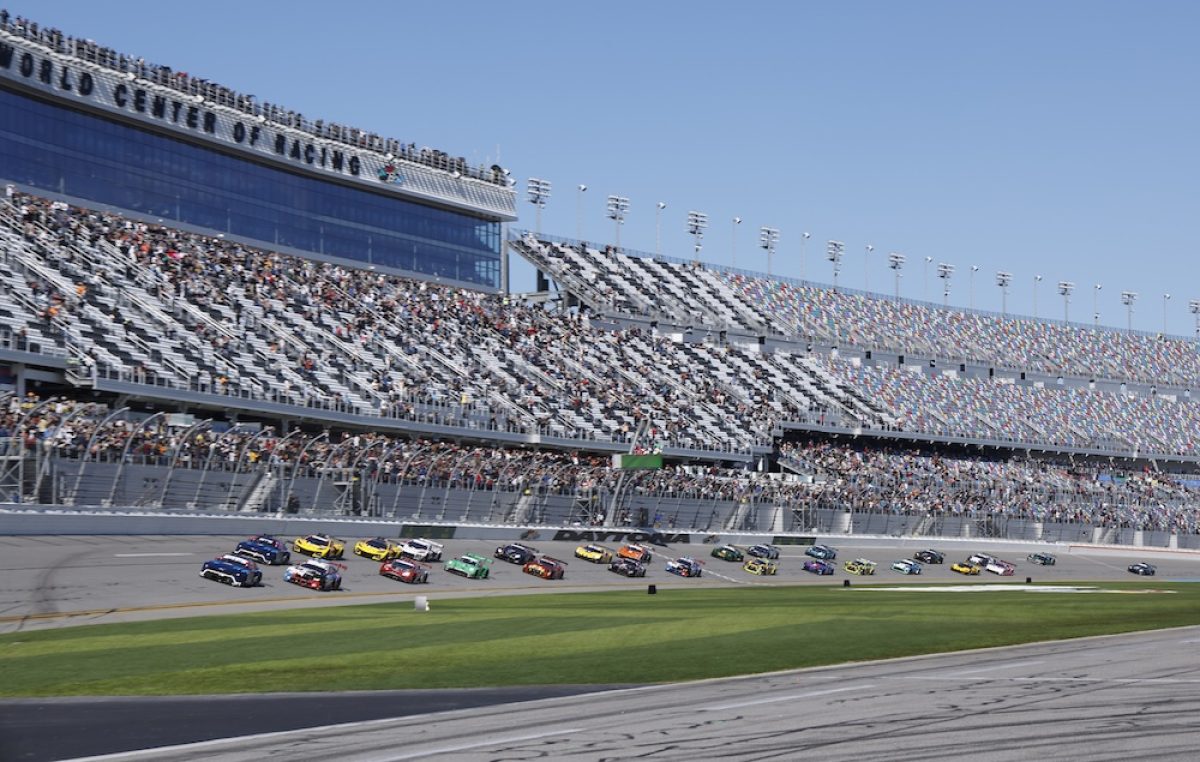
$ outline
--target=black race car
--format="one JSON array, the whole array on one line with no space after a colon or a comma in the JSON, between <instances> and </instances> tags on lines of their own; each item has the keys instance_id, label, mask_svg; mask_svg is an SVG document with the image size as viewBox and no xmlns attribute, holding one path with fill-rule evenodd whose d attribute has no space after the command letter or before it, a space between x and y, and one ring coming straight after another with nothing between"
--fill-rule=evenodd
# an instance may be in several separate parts
<instances>
[{"instance_id":1,"label":"black race car","mask_svg":"<svg viewBox=\"0 0 1200 762\"><path fill-rule=\"evenodd\" d=\"M916 552L913 557L918 562L926 564L940 564L944 563L944 554L938 551L929 549Z\"/></svg>"},{"instance_id":2,"label":"black race car","mask_svg":"<svg viewBox=\"0 0 1200 762\"><path fill-rule=\"evenodd\" d=\"M1138 562L1130 565L1127 569L1130 573L1141 576L1154 576L1156 573L1156 567L1153 565L1146 562Z\"/></svg>"},{"instance_id":3,"label":"black race car","mask_svg":"<svg viewBox=\"0 0 1200 762\"><path fill-rule=\"evenodd\" d=\"M504 546L497 547L494 552L494 557L515 564L523 565L533 561L538 557L538 551L531 547L517 543L512 543Z\"/></svg>"},{"instance_id":4,"label":"black race car","mask_svg":"<svg viewBox=\"0 0 1200 762\"><path fill-rule=\"evenodd\" d=\"M609 564L609 571L620 574L627 577L643 577L647 574L645 565L633 559L627 558L618 558Z\"/></svg>"}]
</instances>

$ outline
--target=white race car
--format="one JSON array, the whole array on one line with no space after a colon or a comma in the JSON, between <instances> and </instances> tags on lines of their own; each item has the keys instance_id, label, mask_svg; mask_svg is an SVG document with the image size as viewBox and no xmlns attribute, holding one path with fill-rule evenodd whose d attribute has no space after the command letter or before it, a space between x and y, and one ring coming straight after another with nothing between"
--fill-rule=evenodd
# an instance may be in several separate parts
<instances>
[{"instance_id":1,"label":"white race car","mask_svg":"<svg viewBox=\"0 0 1200 762\"><path fill-rule=\"evenodd\" d=\"M985 571L1002 576L1013 576L1016 567L1013 563L998 559L992 559L985 565Z\"/></svg>"},{"instance_id":2,"label":"white race car","mask_svg":"<svg viewBox=\"0 0 1200 762\"><path fill-rule=\"evenodd\" d=\"M444 550L444 545L423 538L408 540L401 545L400 556L422 562L440 561Z\"/></svg>"},{"instance_id":3,"label":"white race car","mask_svg":"<svg viewBox=\"0 0 1200 762\"><path fill-rule=\"evenodd\" d=\"M922 565L912 559L902 559L895 562L890 566L892 570L908 575L918 575L922 573Z\"/></svg>"}]
</instances>

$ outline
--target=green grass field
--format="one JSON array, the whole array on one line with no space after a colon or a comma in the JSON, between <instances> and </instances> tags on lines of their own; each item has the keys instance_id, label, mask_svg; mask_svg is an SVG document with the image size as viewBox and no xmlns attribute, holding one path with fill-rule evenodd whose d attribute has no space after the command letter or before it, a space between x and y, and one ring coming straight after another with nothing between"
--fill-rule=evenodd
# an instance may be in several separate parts
<instances>
[{"instance_id":1,"label":"green grass field","mask_svg":"<svg viewBox=\"0 0 1200 762\"><path fill-rule=\"evenodd\" d=\"M1200 585L1123 583L1103 588L1172 590L1172 594L1074 594L885 592L835 587L661 589L654 597L638 591L431 600L431 612L415 612L411 604L383 604L61 628L0 636L0 696L123 695L418 688L570 683L649 683L685 680L1200 623Z\"/></svg>"}]
</instances>

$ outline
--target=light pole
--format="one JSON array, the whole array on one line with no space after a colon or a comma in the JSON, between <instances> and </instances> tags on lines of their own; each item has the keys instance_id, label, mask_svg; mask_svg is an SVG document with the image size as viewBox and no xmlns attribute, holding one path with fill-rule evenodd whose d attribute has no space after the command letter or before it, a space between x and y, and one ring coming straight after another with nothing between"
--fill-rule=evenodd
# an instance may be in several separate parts
<instances>
[{"instance_id":1,"label":"light pole","mask_svg":"<svg viewBox=\"0 0 1200 762\"><path fill-rule=\"evenodd\" d=\"M1033 298L1033 316L1036 320L1038 316L1038 305L1037 301L1038 291L1038 285L1042 279L1042 275L1035 275L1034 279Z\"/></svg>"},{"instance_id":2,"label":"light pole","mask_svg":"<svg viewBox=\"0 0 1200 762\"><path fill-rule=\"evenodd\" d=\"M1061 281L1057 283L1058 292L1063 296L1064 304L1064 323L1069 323L1069 310L1070 296L1075 286L1074 282Z\"/></svg>"},{"instance_id":3,"label":"light pole","mask_svg":"<svg viewBox=\"0 0 1200 762\"><path fill-rule=\"evenodd\" d=\"M1103 286L1096 282L1093 289L1093 314L1094 328L1098 328L1099 317L1100 315L1098 308L1098 295Z\"/></svg>"},{"instance_id":4,"label":"light pole","mask_svg":"<svg viewBox=\"0 0 1200 762\"><path fill-rule=\"evenodd\" d=\"M610 195L607 199L607 216L614 221L615 233L615 241L616 249L620 251L620 228L624 221L629 208L630 202L628 198L614 195Z\"/></svg>"},{"instance_id":5,"label":"light pole","mask_svg":"<svg viewBox=\"0 0 1200 762\"><path fill-rule=\"evenodd\" d=\"M1127 331L1132 331L1132 320L1133 306L1138 297L1138 293L1130 291L1121 291L1121 301L1126 306L1127 312Z\"/></svg>"},{"instance_id":6,"label":"light pole","mask_svg":"<svg viewBox=\"0 0 1200 762\"><path fill-rule=\"evenodd\" d=\"M874 249L873 245L867 244L864 251L864 291L869 291L869 256Z\"/></svg>"},{"instance_id":7,"label":"light pole","mask_svg":"<svg viewBox=\"0 0 1200 762\"><path fill-rule=\"evenodd\" d=\"M953 274L955 270L955 266L947 263L939 263L937 269L937 275L943 282L943 305L948 307L948 298L950 290L951 280Z\"/></svg>"},{"instance_id":8,"label":"light pole","mask_svg":"<svg viewBox=\"0 0 1200 762\"><path fill-rule=\"evenodd\" d=\"M900 300L900 285L901 271L906 261L906 257L902 254L894 252L888 254L889 266L894 272L895 299Z\"/></svg>"},{"instance_id":9,"label":"light pole","mask_svg":"<svg viewBox=\"0 0 1200 762\"><path fill-rule=\"evenodd\" d=\"M969 305L972 310L975 308L974 301L974 281L975 273L979 271L980 267L976 265L972 265L970 269L969 284Z\"/></svg>"},{"instance_id":10,"label":"light pole","mask_svg":"<svg viewBox=\"0 0 1200 762\"><path fill-rule=\"evenodd\" d=\"M666 203L659 201L656 206L656 254L661 256L661 217L662 211L667 207Z\"/></svg>"},{"instance_id":11,"label":"light pole","mask_svg":"<svg viewBox=\"0 0 1200 762\"><path fill-rule=\"evenodd\" d=\"M699 253L702 248L702 241L704 229L708 226L708 219L707 214L694 211L689 211L687 217L687 225L688 233L694 237L694 247L695 261L699 263Z\"/></svg>"},{"instance_id":12,"label":"light pole","mask_svg":"<svg viewBox=\"0 0 1200 762\"><path fill-rule=\"evenodd\" d=\"M996 276L996 285L1001 289L1002 297L1002 317L1006 317L1006 304L1009 287L1012 281L1012 273L1004 271L997 271Z\"/></svg>"},{"instance_id":13,"label":"light pole","mask_svg":"<svg viewBox=\"0 0 1200 762\"><path fill-rule=\"evenodd\" d=\"M1171 297L1170 293L1163 293L1163 329L1162 334L1164 338L1166 337L1168 332L1167 327L1167 304Z\"/></svg>"},{"instance_id":14,"label":"light pole","mask_svg":"<svg viewBox=\"0 0 1200 762\"><path fill-rule=\"evenodd\" d=\"M811 234L808 232L803 232L802 234L800 256L800 266L799 270L801 279L803 280L805 275L805 250L807 241L811 238Z\"/></svg>"},{"instance_id":15,"label":"light pole","mask_svg":"<svg viewBox=\"0 0 1200 762\"><path fill-rule=\"evenodd\" d=\"M766 250L767 254L767 273L769 277L772 273L773 256L779 240L780 231L775 228L764 226L760 228L760 247Z\"/></svg>"},{"instance_id":16,"label":"light pole","mask_svg":"<svg viewBox=\"0 0 1200 762\"><path fill-rule=\"evenodd\" d=\"M536 207L536 233L540 236L541 231L542 211L550 197L551 193L552 184L548 181L537 178L529 178L527 185L528 201Z\"/></svg>"},{"instance_id":17,"label":"light pole","mask_svg":"<svg viewBox=\"0 0 1200 762\"><path fill-rule=\"evenodd\" d=\"M732 218L731 225L731 266L736 269L736 247L737 231L742 221L742 217L736 216Z\"/></svg>"},{"instance_id":18,"label":"light pole","mask_svg":"<svg viewBox=\"0 0 1200 762\"><path fill-rule=\"evenodd\" d=\"M1189 301L1189 310L1194 315L1195 325L1195 334L1197 343L1200 344L1200 300L1193 299Z\"/></svg>"},{"instance_id":19,"label":"light pole","mask_svg":"<svg viewBox=\"0 0 1200 762\"><path fill-rule=\"evenodd\" d=\"M928 302L928 282L929 266L931 263L933 258L930 256L924 256L923 281L923 300Z\"/></svg>"},{"instance_id":20,"label":"light pole","mask_svg":"<svg viewBox=\"0 0 1200 762\"><path fill-rule=\"evenodd\" d=\"M831 262L833 271L833 282L834 290L837 291L838 281L838 276L840 271L841 261L844 251L844 242L830 240L827 243L827 259Z\"/></svg>"},{"instance_id":21,"label":"light pole","mask_svg":"<svg viewBox=\"0 0 1200 762\"><path fill-rule=\"evenodd\" d=\"M582 241L583 236L582 232L583 224L583 220L582 203L583 193L587 191L587 184L579 184L577 187L577 215L576 236L577 240Z\"/></svg>"}]
</instances>

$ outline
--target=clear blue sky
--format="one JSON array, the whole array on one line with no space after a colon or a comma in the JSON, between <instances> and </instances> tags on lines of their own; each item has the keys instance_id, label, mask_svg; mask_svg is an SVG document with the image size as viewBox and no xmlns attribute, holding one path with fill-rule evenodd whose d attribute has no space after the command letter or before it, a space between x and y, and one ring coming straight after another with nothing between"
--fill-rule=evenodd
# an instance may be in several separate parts
<instances>
[{"instance_id":1,"label":"clear blue sky","mask_svg":"<svg viewBox=\"0 0 1200 762\"><path fill-rule=\"evenodd\" d=\"M1090 323L1096 282L1102 324L1125 326L1121 290L1139 291L1133 327L1161 331L1165 292L1170 333L1194 335L1188 299L1200 299L1197 258L1200 151L1197 147L1200 3L1084 1L1034 2L519 2L228 2L6 0L9 11L299 110L480 161L500 160L519 180L521 225L533 228L534 214L522 191L530 175L554 183L542 230L574 238L578 226L576 185L584 182L582 232L586 241L611 242L614 228L603 212L609 193L631 198L623 246L654 251L656 202L668 203L661 220L664 254L691 257L684 215L698 209L711 218L701 258L716 263L743 267L766 270L757 232L763 224L782 230L774 272L799 276L801 232L808 231L805 275L830 283L825 240L846 242L842 285L892 292L887 252L908 256L901 294L922 299L924 258L931 257L928 298L941 301L937 262L954 264L950 304L968 306L972 264L976 307L1000 310L997 269L1014 273L1008 311L1032 314L1037 273L1038 314L1062 319L1058 280L1076 282L1069 317ZM516 269L514 289L531 287L531 270ZM876 247L865 269L864 246ZM732 218L744 219L734 236Z\"/></svg>"}]
</instances>

